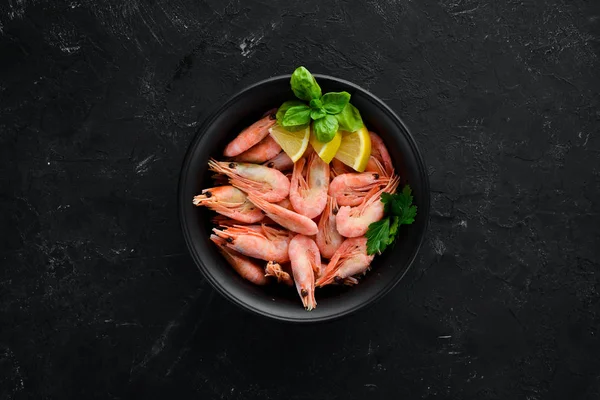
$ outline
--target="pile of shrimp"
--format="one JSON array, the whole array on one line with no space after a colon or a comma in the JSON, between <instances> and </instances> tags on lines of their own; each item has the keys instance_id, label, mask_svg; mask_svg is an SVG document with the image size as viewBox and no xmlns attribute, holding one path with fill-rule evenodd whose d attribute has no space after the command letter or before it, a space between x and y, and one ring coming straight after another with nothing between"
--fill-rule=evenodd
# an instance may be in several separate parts
<instances>
[{"instance_id":1,"label":"pile of shrimp","mask_svg":"<svg viewBox=\"0 0 600 400\"><path fill-rule=\"evenodd\" d=\"M192 200L194 205L207 207L217 213L212 222L216 225L210 237L229 264L245 279L257 285L264 285L274 282L296 287L305 309L310 311L316 307L315 288L333 284L356 285L359 277L367 272L373 259L367 252L367 240L364 236L370 224L384 218L384 208L380 199L383 192L394 193L399 183L388 152L380 137L371 131L372 152L365 172L359 174L334 158L331 165L324 163L310 146L301 159L294 163L269 134L269 129L276 123L273 110L243 131L223 150L224 161L209 160L209 168L214 174L215 186L204 190Z\"/></svg>"}]
</instances>

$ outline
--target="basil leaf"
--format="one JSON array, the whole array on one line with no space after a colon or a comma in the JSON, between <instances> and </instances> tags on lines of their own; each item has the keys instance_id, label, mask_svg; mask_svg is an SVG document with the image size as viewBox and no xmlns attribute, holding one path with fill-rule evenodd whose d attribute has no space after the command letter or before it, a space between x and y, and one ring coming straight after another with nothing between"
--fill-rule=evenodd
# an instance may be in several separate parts
<instances>
[{"instance_id":1,"label":"basil leaf","mask_svg":"<svg viewBox=\"0 0 600 400\"><path fill-rule=\"evenodd\" d=\"M324 109L322 108L313 109L315 108L311 109L310 117L314 120L317 120L326 116L327 115Z\"/></svg>"},{"instance_id":2,"label":"basil leaf","mask_svg":"<svg viewBox=\"0 0 600 400\"><path fill-rule=\"evenodd\" d=\"M282 126L283 126L283 119L285 114L289 108L296 106L303 105L304 103L298 100L293 100L291 101L287 101L282 104L277 111L276 116L277 123Z\"/></svg>"},{"instance_id":3,"label":"basil leaf","mask_svg":"<svg viewBox=\"0 0 600 400\"><path fill-rule=\"evenodd\" d=\"M351 97L349 93L344 91L345 92L329 92L322 96L321 100L323 104L323 107L327 113L332 115L339 114L346 106L349 102L350 98Z\"/></svg>"},{"instance_id":4,"label":"basil leaf","mask_svg":"<svg viewBox=\"0 0 600 400\"><path fill-rule=\"evenodd\" d=\"M364 126L362 119L358 110L352 104L348 103L344 108L341 113L334 115L339 124L340 129L351 132L357 131L359 129Z\"/></svg>"},{"instance_id":5,"label":"basil leaf","mask_svg":"<svg viewBox=\"0 0 600 400\"><path fill-rule=\"evenodd\" d=\"M283 127L294 127L306 124L310 122L310 114L311 110L308 105L303 104L303 105L294 106L288 109L285 113L282 123Z\"/></svg>"},{"instance_id":6,"label":"basil leaf","mask_svg":"<svg viewBox=\"0 0 600 400\"><path fill-rule=\"evenodd\" d=\"M310 100L310 107L314 109L319 109L323 107L323 104L321 100L317 98Z\"/></svg>"},{"instance_id":7,"label":"basil leaf","mask_svg":"<svg viewBox=\"0 0 600 400\"><path fill-rule=\"evenodd\" d=\"M312 75L306 68L301 66L296 69L292 75L290 83L292 90L296 96L300 99L307 101L321 97L321 89Z\"/></svg>"},{"instance_id":8,"label":"basil leaf","mask_svg":"<svg viewBox=\"0 0 600 400\"><path fill-rule=\"evenodd\" d=\"M327 115L322 118L318 119L314 121L313 126L314 132L316 137L319 142L326 143L333 139L338 129L338 123L335 117Z\"/></svg>"}]
</instances>

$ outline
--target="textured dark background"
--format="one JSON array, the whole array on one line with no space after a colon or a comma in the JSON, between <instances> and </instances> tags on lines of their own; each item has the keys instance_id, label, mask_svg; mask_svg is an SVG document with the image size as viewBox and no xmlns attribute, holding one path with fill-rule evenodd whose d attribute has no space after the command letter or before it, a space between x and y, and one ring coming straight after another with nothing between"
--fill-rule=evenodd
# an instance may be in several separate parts
<instances>
[{"instance_id":1,"label":"textured dark background","mask_svg":"<svg viewBox=\"0 0 600 400\"><path fill-rule=\"evenodd\" d=\"M600 3L596 1L412 1L408 0L326 1L74 0L3 0L0 6L0 202L1 206L0 303L0 399L41 398L179 398L193 395L202 399L600 399L600 97ZM291 71L301 63L314 72L336 75L360 84L388 102L409 124L427 159L433 191L431 225L426 243L412 271L390 295L369 310L335 323L310 327L285 325L258 318L232 307L205 283L188 255L179 228L176 206L177 175L187 146L210 108L254 81Z\"/></svg>"}]
</instances>

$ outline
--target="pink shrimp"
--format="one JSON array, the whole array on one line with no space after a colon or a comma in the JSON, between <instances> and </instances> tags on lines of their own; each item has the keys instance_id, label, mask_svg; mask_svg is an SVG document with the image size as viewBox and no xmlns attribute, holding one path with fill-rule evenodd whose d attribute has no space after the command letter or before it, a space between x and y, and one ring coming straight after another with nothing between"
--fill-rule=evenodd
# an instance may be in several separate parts
<instances>
[{"instance_id":1,"label":"pink shrimp","mask_svg":"<svg viewBox=\"0 0 600 400\"><path fill-rule=\"evenodd\" d=\"M382 139L375 133L370 131L369 134L371 141L371 156L375 157L379 162L385 169L387 176L392 176L394 173L394 169L392 161L388 151Z\"/></svg>"},{"instance_id":2,"label":"pink shrimp","mask_svg":"<svg viewBox=\"0 0 600 400\"><path fill-rule=\"evenodd\" d=\"M282 151L277 155L269 160L263 163L263 165L272 168L276 169L280 171L287 171L293 168L294 163L291 159L286 153Z\"/></svg>"},{"instance_id":3,"label":"pink shrimp","mask_svg":"<svg viewBox=\"0 0 600 400\"><path fill-rule=\"evenodd\" d=\"M265 276L270 276L276 278L277 282L282 283L289 286L293 286L294 282L289 272L284 269L291 270L291 265L290 267L287 263L285 267L273 261L269 261L265 268Z\"/></svg>"},{"instance_id":4,"label":"pink shrimp","mask_svg":"<svg viewBox=\"0 0 600 400\"><path fill-rule=\"evenodd\" d=\"M315 272L317 275L320 273L321 265L319 250L315 242L307 236L301 235L297 235L290 241L289 248L289 255L291 262L293 277L299 295L306 310L310 311L315 308L317 304L314 296L315 284Z\"/></svg>"},{"instance_id":5,"label":"pink shrimp","mask_svg":"<svg viewBox=\"0 0 600 400\"><path fill-rule=\"evenodd\" d=\"M347 166L336 158L334 158L331 163L331 174L333 177L344 174L348 173L352 173L355 172L352 168Z\"/></svg>"},{"instance_id":6,"label":"pink shrimp","mask_svg":"<svg viewBox=\"0 0 600 400\"><path fill-rule=\"evenodd\" d=\"M237 220L232 219L220 214L217 214L211 218L211 222L217 226L228 227L235 225L248 225L256 223L255 221L250 223L244 222ZM278 225L269 218L265 216L262 220L258 221L263 225Z\"/></svg>"},{"instance_id":7,"label":"pink shrimp","mask_svg":"<svg viewBox=\"0 0 600 400\"><path fill-rule=\"evenodd\" d=\"M223 230L221 229L213 228L213 232L218 236L225 239L227 247L245 255L250 257L262 259L268 261L285 262L289 261L288 250L288 246L292 236L286 231L264 225L260 226L255 226L249 225L245 226L239 225L234 225Z\"/></svg>"},{"instance_id":8,"label":"pink shrimp","mask_svg":"<svg viewBox=\"0 0 600 400\"><path fill-rule=\"evenodd\" d=\"M385 185L389 182L389 178L380 176L380 174L371 172L364 172L362 173L348 173L336 176L332 181L329 187L329 195L335 197L337 203L341 206L356 206L362 203L367 193L375 187Z\"/></svg>"},{"instance_id":9,"label":"pink shrimp","mask_svg":"<svg viewBox=\"0 0 600 400\"><path fill-rule=\"evenodd\" d=\"M249 201L246 194L240 190L232 186L221 186L202 190L202 194L194 197L193 204L197 206L205 206L214 211L227 217L246 223L255 223L261 221L264 217L263 212Z\"/></svg>"},{"instance_id":10,"label":"pink shrimp","mask_svg":"<svg viewBox=\"0 0 600 400\"><path fill-rule=\"evenodd\" d=\"M357 279L352 276L362 273L366 273L374 257L367 254L367 239L364 237L346 239L331 259L324 273L321 274L316 283L317 288L333 283L352 285L358 283Z\"/></svg>"},{"instance_id":11,"label":"pink shrimp","mask_svg":"<svg viewBox=\"0 0 600 400\"><path fill-rule=\"evenodd\" d=\"M215 235L211 235L210 238L217 246L219 251L238 274L247 280L257 285L264 285L268 283L268 279L265 276L263 270L259 264L255 261L227 247L227 241Z\"/></svg>"},{"instance_id":12,"label":"pink shrimp","mask_svg":"<svg viewBox=\"0 0 600 400\"><path fill-rule=\"evenodd\" d=\"M231 184L232 185L246 192L253 190L260 193L262 198L269 202L278 202L288 197L289 193L290 181L284 174L277 170L266 167L261 165L245 163L227 162L218 162L213 159L209 160L209 169L215 172L227 175Z\"/></svg>"},{"instance_id":13,"label":"pink shrimp","mask_svg":"<svg viewBox=\"0 0 600 400\"><path fill-rule=\"evenodd\" d=\"M322 257L330 259L345 239L338 233L336 226L336 219L337 205L335 199L329 195L327 198L327 204L319 221L318 226L318 231L315 240L320 251Z\"/></svg>"},{"instance_id":14,"label":"pink shrimp","mask_svg":"<svg viewBox=\"0 0 600 400\"><path fill-rule=\"evenodd\" d=\"M270 113L245 129L232 141L225 147L223 154L226 157L234 157L244 152L261 141L269 134L269 130L276 122L274 113Z\"/></svg>"},{"instance_id":15,"label":"pink shrimp","mask_svg":"<svg viewBox=\"0 0 600 400\"><path fill-rule=\"evenodd\" d=\"M279 202L275 203L276 204L279 206L289 210L294 211L294 209L291 202L289 198L287 198Z\"/></svg>"},{"instance_id":16,"label":"pink shrimp","mask_svg":"<svg viewBox=\"0 0 600 400\"><path fill-rule=\"evenodd\" d=\"M321 263L321 268L319 274L316 278L316 280L325 273L327 266L327 264L323 262L323 259Z\"/></svg>"},{"instance_id":17,"label":"pink shrimp","mask_svg":"<svg viewBox=\"0 0 600 400\"><path fill-rule=\"evenodd\" d=\"M369 160L365 169L365 172L369 172L376 173L383 177L387 177L388 176L387 171L386 171L384 166L380 163L378 159L371 155L369 158Z\"/></svg>"},{"instance_id":18,"label":"pink shrimp","mask_svg":"<svg viewBox=\"0 0 600 400\"><path fill-rule=\"evenodd\" d=\"M382 219L384 214L384 204L380 201L382 192L394 193L399 183L399 178L395 176L389 180L387 185L383 188L375 187L365 196L363 203L356 207L342 206L337 213L336 218L337 230L342 236L349 237L356 237L365 235L369 225Z\"/></svg>"},{"instance_id":19,"label":"pink shrimp","mask_svg":"<svg viewBox=\"0 0 600 400\"><path fill-rule=\"evenodd\" d=\"M269 135L260 142L244 152L234 158L234 161L241 162L258 163L262 163L278 155L282 150L275 140Z\"/></svg>"},{"instance_id":20,"label":"pink shrimp","mask_svg":"<svg viewBox=\"0 0 600 400\"><path fill-rule=\"evenodd\" d=\"M311 219L320 215L323 211L327 202L327 194L329 186L329 165L322 161L320 157L314 152L307 158L301 158L294 166L290 187L289 198L295 211ZM304 169L306 164L306 172Z\"/></svg>"},{"instance_id":21,"label":"pink shrimp","mask_svg":"<svg viewBox=\"0 0 600 400\"><path fill-rule=\"evenodd\" d=\"M261 198L262 194L261 193L249 192L248 197L250 201L264 212L267 216L280 225L290 230L290 231L310 236L317 234L318 230L317 224L314 221L307 217L272 203L270 203Z\"/></svg>"}]
</instances>

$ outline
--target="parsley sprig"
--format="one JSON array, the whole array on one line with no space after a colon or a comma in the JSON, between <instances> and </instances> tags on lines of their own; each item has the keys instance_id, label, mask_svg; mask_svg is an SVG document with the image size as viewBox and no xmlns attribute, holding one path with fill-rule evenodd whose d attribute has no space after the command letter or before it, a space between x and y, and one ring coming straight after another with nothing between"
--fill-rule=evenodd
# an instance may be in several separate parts
<instances>
[{"instance_id":1,"label":"parsley sprig","mask_svg":"<svg viewBox=\"0 0 600 400\"><path fill-rule=\"evenodd\" d=\"M369 225L366 235L367 239L367 252L369 255L380 254L389 246L395 242L400 225L408 225L413 223L417 212L417 206L412 204L413 199L411 187L407 184L403 189L401 193L389 194L391 193L382 193L381 200L384 204L384 211L387 216L381 220L373 223Z\"/></svg>"}]
</instances>

